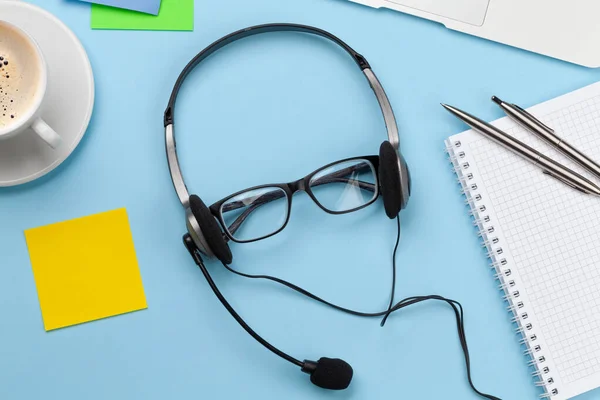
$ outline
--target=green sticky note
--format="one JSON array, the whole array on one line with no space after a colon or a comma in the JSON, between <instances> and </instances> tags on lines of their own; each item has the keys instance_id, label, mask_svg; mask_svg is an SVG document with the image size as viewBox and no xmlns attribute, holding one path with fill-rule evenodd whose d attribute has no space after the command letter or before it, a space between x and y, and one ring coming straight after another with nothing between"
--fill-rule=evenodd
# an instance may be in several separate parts
<instances>
[{"instance_id":1,"label":"green sticky note","mask_svg":"<svg viewBox=\"0 0 600 400\"><path fill-rule=\"evenodd\" d=\"M96 4L92 4L91 21L91 29L137 30L160 30L183 31L193 31L194 23L194 0L162 0L160 11L156 16L138 12L101 5Z\"/></svg>"}]
</instances>

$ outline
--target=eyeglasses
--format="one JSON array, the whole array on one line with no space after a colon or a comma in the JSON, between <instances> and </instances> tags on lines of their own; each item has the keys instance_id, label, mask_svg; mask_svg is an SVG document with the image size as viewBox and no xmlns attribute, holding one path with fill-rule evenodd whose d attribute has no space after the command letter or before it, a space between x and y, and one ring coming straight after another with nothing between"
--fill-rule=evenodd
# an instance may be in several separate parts
<instances>
[{"instance_id":1,"label":"eyeglasses","mask_svg":"<svg viewBox=\"0 0 600 400\"><path fill-rule=\"evenodd\" d=\"M378 173L379 163L379 156L365 156L338 161L325 166L297 181L284 184L273 184L257 186L238 192L223 199L210 206L211 213L217 218L229 239L239 243L247 243L267 238L281 232L289 222L293 194L299 191L305 191L320 208L329 214L344 214L359 210L373 203L379 195Z\"/></svg>"}]
</instances>

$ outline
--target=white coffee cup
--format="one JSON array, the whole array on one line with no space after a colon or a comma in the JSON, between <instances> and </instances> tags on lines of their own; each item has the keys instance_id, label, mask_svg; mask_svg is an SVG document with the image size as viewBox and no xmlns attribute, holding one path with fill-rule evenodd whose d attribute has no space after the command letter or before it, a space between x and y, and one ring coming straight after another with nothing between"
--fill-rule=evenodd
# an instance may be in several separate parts
<instances>
[{"instance_id":1,"label":"white coffee cup","mask_svg":"<svg viewBox=\"0 0 600 400\"><path fill-rule=\"evenodd\" d=\"M39 46L31 36L21 29L7 22L0 20L0 56L3 58L0 63L0 91L0 131L0 140L7 139L22 133L30 128L45 142L54 149L58 147L63 139L40 117L47 87L48 74L46 61ZM12 46L13 56L2 56L3 46L5 50ZM16 74L11 82L9 69ZM9 58L21 58L17 61ZM12 110L11 107L19 107L18 109Z\"/></svg>"}]
</instances>

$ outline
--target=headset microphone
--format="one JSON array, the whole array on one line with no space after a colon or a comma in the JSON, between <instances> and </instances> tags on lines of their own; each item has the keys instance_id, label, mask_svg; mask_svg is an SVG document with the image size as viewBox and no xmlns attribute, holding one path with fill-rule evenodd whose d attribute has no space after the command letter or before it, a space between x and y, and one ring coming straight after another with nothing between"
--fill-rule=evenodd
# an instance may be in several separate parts
<instances>
[{"instance_id":1,"label":"headset microphone","mask_svg":"<svg viewBox=\"0 0 600 400\"><path fill-rule=\"evenodd\" d=\"M197 247L189 233L183 236L183 241L185 246L197 265L201 270L213 292L232 316L252 337L269 350L280 357L291 363L301 367L302 371L310 375L311 382L315 385L325 389L336 390L341 390L345 389L350 385L353 375L353 369L348 363L340 359L322 357L317 362L306 360L302 362L276 348L255 332L241 317L233 308L225 298L218 288L203 262Z\"/></svg>"},{"instance_id":2,"label":"headset microphone","mask_svg":"<svg viewBox=\"0 0 600 400\"><path fill-rule=\"evenodd\" d=\"M340 359L334 359L323 357L317 362L306 360L305 359L302 371L311 375L310 379L313 384L324 389L337 390L341 390L345 389L350 385L353 375L353 369L348 363Z\"/></svg>"}]
</instances>

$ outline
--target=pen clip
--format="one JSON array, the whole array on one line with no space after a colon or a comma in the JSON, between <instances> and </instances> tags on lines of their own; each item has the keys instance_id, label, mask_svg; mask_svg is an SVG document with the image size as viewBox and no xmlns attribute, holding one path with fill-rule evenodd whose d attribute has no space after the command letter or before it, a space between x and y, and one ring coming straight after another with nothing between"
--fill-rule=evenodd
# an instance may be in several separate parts
<instances>
[{"instance_id":1,"label":"pen clip","mask_svg":"<svg viewBox=\"0 0 600 400\"><path fill-rule=\"evenodd\" d=\"M589 194L591 193L581 188L574 185L573 183L569 182L562 178L546 170L543 170L543 174L550 176L561 182L566 185L576 190L585 194Z\"/></svg>"},{"instance_id":2,"label":"pen clip","mask_svg":"<svg viewBox=\"0 0 600 400\"><path fill-rule=\"evenodd\" d=\"M552 133L554 133L554 130L527 111L521 107L515 104L512 104L513 106L525 115L527 116L542 127Z\"/></svg>"}]
</instances>

